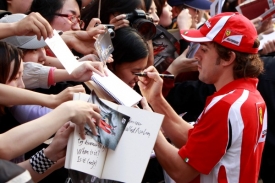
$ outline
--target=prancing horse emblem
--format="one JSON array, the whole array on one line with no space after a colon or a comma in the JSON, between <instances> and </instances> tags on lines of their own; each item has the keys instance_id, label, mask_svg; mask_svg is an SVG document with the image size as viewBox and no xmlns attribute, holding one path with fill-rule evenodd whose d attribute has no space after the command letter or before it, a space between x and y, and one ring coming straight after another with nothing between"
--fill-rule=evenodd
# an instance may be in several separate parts
<instances>
[{"instance_id":1,"label":"prancing horse emblem","mask_svg":"<svg viewBox=\"0 0 275 183\"><path fill-rule=\"evenodd\" d=\"M225 32L226 36L228 36L232 33L231 32L230 30L226 30L226 34Z\"/></svg>"}]
</instances>

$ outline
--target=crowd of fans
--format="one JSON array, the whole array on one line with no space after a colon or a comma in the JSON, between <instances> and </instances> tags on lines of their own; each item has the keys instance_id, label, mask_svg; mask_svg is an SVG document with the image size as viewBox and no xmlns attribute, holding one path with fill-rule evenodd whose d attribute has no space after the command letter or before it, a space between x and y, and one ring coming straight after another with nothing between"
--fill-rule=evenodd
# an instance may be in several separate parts
<instances>
[{"instance_id":1,"label":"crowd of fans","mask_svg":"<svg viewBox=\"0 0 275 183\"><path fill-rule=\"evenodd\" d=\"M273 183L275 179L275 99L274 95L275 89L274 61L275 41L271 40L262 45L262 49L258 49L261 43L258 36L274 28L272 17L263 21L260 17L250 20L239 13L234 8L242 2L235 0L226 0L220 13L211 17L209 13L212 1L204 0L32 0L18 1L0 1L0 160L0 169L12 173L10 177L0 171L0 182L10 181L27 169L30 178L22 182L82 182L78 180L72 180L68 170L64 168L67 141L76 124L80 126L80 134L85 138L83 125L87 123L94 132L101 118L98 106L87 102L73 101L73 94L80 92L91 93L89 89L84 83L90 80L93 72L105 77L104 66L108 68L125 83L145 97L139 107L165 115L161 130L158 135L154 149L156 157L150 159L142 182L214 182L254 182ZM53 30L56 30L80 63L70 75L44 40L53 36ZM99 35L107 31L107 23L112 25L115 36L111 39L114 49L105 66L95 48L94 44ZM160 78L158 73L173 74L175 79ZM93 178L91 182L117 182ZM147 72L147 77L136 76L137 72ZM49 145L43 142L53 137Z\"/></svg>"}]
</instances>

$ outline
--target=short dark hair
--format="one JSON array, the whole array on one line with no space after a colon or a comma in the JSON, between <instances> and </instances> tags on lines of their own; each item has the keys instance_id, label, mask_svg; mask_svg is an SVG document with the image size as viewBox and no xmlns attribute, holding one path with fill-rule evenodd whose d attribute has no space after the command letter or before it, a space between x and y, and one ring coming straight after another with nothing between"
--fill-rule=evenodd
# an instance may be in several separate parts
<instances>
[{"instance_id":1,"label":"short dark hair","mask_svg":"<svg viewBox=\"0 0 275 183\"><path fill-rule=\"evenodd\" d=\"M56 13L60 10L61 10L66 0L33 0L32 4L31 5L29 13L33 12L37 12L39 13L50 23L52 22L55 16L55 12ZM79 7L79 11L80 10L82 5L82 1L80 0L76 0L77 3Z\"/></svg>"},{"instance_id":2,"label":"short dark hair","mask_svg":"<svg viewBox=\"0 0 275 183\"><path fill-rule=\"evenodd\" d=\"M255 54L240 52L233 50L232 50L214 42L213 43L214 45L220 58L225 60L229 60L232 51L233 52L237 55L236 56L235 61L233 69L234 77L235 79L244 78L255 78L259 76L264 70L263 61L260 59L259 54ZM255 47L258 47L260 43L258 39L256 39L254 43Z\"/></svg>"},{"instance_id":3,"label":"short dark hair","mask_svg":"<svg viewBox=\"0 0 275 183\"><path fill-rule=\"evenodd\" d=\"M115 36L112 40L112 45L113 43L114 50L112 53L114 61L112 64L113 64L113 68L115 69L115 65L117 65L128 62L134 62L137 60L147 57L149 54L149 50L148 45L147 43L139 33L134 28L130 27L123 27L121 28L116 30L115 32Z\"/></svg>"},{"instance_id":4,"label":"short dark hair","mask_svg":"<svg viewBox=\"0 0 275 183\"><path fill-rule=\"evenodd\" d=\"M104 24L109 24L109 16L115 13L129 13L133 12L136 8L141 8L142 6L141 0L101 0L101 4L100 19L103 25ZM92 3L87 6L81 11L81 15L82 19L85 23L85 29L86 29L89 23L92 18L99 18L98 15L99 0L94 0Z\"/></svg>"}]
</instances>

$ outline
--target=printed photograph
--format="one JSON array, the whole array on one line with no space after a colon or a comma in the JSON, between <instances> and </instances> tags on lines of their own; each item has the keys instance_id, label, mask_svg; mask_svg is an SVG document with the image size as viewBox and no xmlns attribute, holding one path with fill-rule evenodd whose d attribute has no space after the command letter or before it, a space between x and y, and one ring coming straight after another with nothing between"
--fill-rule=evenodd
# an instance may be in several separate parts
<instances>
[{"instance_id":1,"label":"printed photograph","mask_svg":"<svg viewBox=\"0 0 275 183\"><path fill-rule=\"evenodd\" d=\"M98 136L93 135L88 125L86 124L85 128L87 133L85 133L91 135L94 139L106 147L110 149L115 150L116 147L123 133L126 126L130 119L130 117L115 110L104 104L93 91L88 102L90 102L98 105L100 109L100 113L102 117L100 121L100 123L97 127Z\"/></svg>"}]
</instances>

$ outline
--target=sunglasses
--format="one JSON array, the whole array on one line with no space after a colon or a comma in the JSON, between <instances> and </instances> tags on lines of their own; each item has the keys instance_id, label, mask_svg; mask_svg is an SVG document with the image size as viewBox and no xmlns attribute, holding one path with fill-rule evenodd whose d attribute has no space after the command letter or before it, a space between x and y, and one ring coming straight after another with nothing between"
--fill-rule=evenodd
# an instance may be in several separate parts
<instances>
[{"instance_id":1,"label":"sunglasses","mask_svg":"<svg viewBox=\"0 0 275 183\"><path fill-rule=\"evenodd\" d=\"M85 25L85 24L80 18L75 16L76 15L62 14L57 13L54 15L64 17L68 18L73 24L74 24L78 23L81 29L83 29Z\"/></svg>"}]
</instances>

